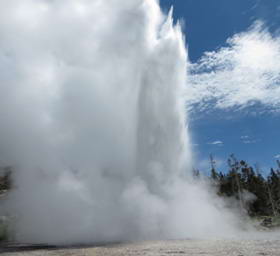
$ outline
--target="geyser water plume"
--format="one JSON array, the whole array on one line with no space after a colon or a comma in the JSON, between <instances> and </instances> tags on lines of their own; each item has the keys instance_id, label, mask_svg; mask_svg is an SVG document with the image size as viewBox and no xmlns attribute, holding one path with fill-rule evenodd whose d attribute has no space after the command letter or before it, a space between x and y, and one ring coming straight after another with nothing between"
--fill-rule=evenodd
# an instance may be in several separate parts
<instances>
[{"instance_id":1,"label":"geyser water plume","mask_svg":"<svg viewBox=\"0 0 280 256\"><path fill-rule=\"evenodd\" d=\"M227 233L232 234L235 217L225 209L223 202L202 186L193 181L190 174L191 156L186 125L183 90L186 85L187 57L180 25L173 26L172 13L167 16L163 15L156 0L79 0L12 0L0 2L0 35L0 113L1 117L0 140L0 162L14 167L14 188L9 194L3 209L13 217L16 240L24 242L60 244L114 240L192 237L200 237Z\"/></svg>"}]
</instances>

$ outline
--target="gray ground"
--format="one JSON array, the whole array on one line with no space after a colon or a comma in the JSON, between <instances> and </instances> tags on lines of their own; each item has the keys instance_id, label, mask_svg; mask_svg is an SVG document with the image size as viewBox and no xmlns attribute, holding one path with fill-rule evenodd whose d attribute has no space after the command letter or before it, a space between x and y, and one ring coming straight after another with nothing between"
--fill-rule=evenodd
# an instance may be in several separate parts
<instances>
[{"instance_id":1,"label":"gray ground","mask_svg":"<svg viewBox=\"0 0 280 256\"><path fill-rule=\"evenodd\" d=\"M32 256L69 256L73 255L78 256L112 256L110 255L119 256L129 255L133 256L135 255L158 256L187 255L191 256L195 255L232 256L256 256L263 255L272 256L270 255L280 256L280 240L201 240L170 240L168 241L154 241L131 243L124 243L94 246L74 247L43 247L45 246L37 247L27 246L3 245L0 249L0 255L19 256L31 255Z\"/></svg>"}]
</instances>

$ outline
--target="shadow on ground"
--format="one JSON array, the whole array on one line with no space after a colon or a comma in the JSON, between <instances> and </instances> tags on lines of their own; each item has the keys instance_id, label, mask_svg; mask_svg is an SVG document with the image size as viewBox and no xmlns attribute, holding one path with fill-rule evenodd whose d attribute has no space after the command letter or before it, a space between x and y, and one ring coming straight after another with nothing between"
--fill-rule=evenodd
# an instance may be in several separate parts
<instances>
[{"instance_id":1,"label":"shadow on ground","mask_svg":"<svg viewBox=\"0 0 280 256\"><path fill-rule=\"evenodd\" d=\"M103 242L91 244L84 244L70 245L60 246L44 244L26 244L12 243L2 242L4 243L0 243L0 254L6 253L19 252L24 252L40 250L50 250L73 249L81 249L101 247L109 247L111 246L123 244L123 242Z\"/></svg>"}]
</instances>

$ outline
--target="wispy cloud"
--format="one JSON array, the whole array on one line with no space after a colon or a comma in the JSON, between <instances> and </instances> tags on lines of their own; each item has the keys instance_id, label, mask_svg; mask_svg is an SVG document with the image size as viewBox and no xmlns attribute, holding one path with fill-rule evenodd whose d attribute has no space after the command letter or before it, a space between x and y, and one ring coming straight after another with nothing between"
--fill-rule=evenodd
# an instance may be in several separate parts
<instances>
[{"instance_id":1,"label":"wispy cloud","mask_svg":"<svg viewBox=\"0 0 280 256\"><path fill-rule=\"evenodd\" d=\"M251 136L245 135L241 136L240 138L242 142L242 143L247 144L254 144L260 141L259 139L255 139L250 137Z\"/></svg>"},{"instance_id":2,"label":"wispy cloud","mask_svg":"<svg viewBox=\"0 0 280 256\"><path fill-rule=\"evenodd\" d=\"M200 145L195 143L190 145L194 146L192 147L196 147Z\"/></svg>"},{"instance_id":3,"label":"wispy cloud","mask_svg":"<svg viewBox=\"0 0 280 256\"><path fill-rule=\"evenodd\" d=\"M215 145L222 146L224 143L222 141L218 140L211 142L206 143L210 145Z\"/></svg>"},{"instance_id":4,"label":"wispy cloud","mask_svg":"<svg viewBox=\"0 0 280 256\"><path fill-rule=\"evenodd\" d=\"M280 159L280 154L276 155L275 154L274 158L279 159Z\"/></svg>"},{"instance_id":5,"label":"wispy cloud","mask_svg":"<svg viewBox=\"0 0 280 256\"><path fill-rule=\"evenodd\" d=\"M202 58L196 63L190 64L188 79L189 84L187 97L187 103L190 110L198 111L202 111L210 109L227 109L231 108L240 109L260 103L268 111L280 111L280 37L272 35L261 22L256 22L248 31L237 34L227 40L227 46L212 52L206 52Z\"/></svg>"},{"instance_id":6,"label":"wispy cloud","mask_svg":"<svg viewBox=\"0 0 280 256\"><path fill-rule=\"evenodd\" d=\"M258 142L258 140L253 140L255 139L251 140L247 140L249 139L241 141L245 144L254 144Z\"/></svg>"}]
</instances>

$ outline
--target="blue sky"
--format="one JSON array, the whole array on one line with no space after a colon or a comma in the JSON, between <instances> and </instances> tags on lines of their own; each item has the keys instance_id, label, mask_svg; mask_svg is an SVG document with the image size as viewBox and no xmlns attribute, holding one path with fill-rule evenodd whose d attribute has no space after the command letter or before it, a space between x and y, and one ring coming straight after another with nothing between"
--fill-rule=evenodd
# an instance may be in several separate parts
<instances>
[{"instance_id":1,"label":"blue sky","mask_svg":"<svg viewBox=\"0 0 280 256\"><path fill-rule=\"evenodd\" d=\"M191 68L197 75L190 78L190 82L193 86L195 95L205 95L200 97L190 97L191 107L189 108L190 118L189 126L192 134L193 148L197 162L195 166L205 171L210 168L208 162L210 152L216 157L218 167L222 170L226 169L226 159L233 152L237 158L246 160L252 165L258 164L263 173L267 173L270 167L275 167L277 155L280 159L280 69L280 0L161 0L161 5L166 12L173 4L175 19L184 19L184 30L189 51L189 56ZM210 56L201 61L200 57L205 56L205 52L211 52ZM204 85L210 87L209 91L202 89Z\"/></svg>"}]
</instances>

